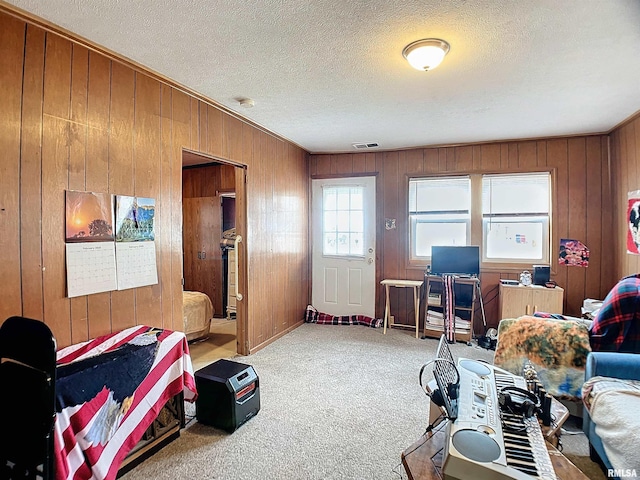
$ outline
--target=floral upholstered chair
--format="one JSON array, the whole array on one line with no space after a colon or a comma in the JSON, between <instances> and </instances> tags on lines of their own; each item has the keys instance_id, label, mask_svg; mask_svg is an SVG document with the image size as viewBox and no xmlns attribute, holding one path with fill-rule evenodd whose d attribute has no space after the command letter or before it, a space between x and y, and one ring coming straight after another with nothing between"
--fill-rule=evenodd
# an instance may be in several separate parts
<instances>
[{"instance_id":1,"label":"floral upholstered chair","mask_svg":"<svg viewBox=\"0 0 640 480\"><path fill-rule=\"evenodd\" d=\"M494 364L516 375L522 375L525 363L531 363L537 372L538 377L548 393L559 399L578 401L581 397L581 389L584 382L586 359L591 350L589 342L588 323L571 317L555 318L546 318L535 316L524 316L514 319L503 319L498 325L498 340L494 357Z\"/></svg>"}]
</instances>

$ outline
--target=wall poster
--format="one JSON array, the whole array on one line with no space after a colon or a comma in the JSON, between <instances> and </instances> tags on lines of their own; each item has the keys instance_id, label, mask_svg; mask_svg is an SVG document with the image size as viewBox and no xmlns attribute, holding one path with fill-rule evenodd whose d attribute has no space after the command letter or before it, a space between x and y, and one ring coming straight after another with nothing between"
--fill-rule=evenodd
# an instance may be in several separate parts
<instances>
[{"instance_id":1,"label":"wall poster","mask_svg":"<svg viewBox=\"0 0 640 480\"><path fill-rule=\"evenodd\" d=\"M588 267L590 253L588 247L579 240L569 239L560 239L560 247L558 261L559 264L569 266Z\"/></svg>"},{"instance_id":2,"label":"wall poster","mask_svg":"<svg viewBox=\"0 0 640 480\"><path fill-rule=\"evenodd\" d=\"M626 218L628 226L627 237L627 253L638 255L640 254L640 234L639 230L640 218L640 190L628 192L628 200Z\"/></svg>"}]
</instances>

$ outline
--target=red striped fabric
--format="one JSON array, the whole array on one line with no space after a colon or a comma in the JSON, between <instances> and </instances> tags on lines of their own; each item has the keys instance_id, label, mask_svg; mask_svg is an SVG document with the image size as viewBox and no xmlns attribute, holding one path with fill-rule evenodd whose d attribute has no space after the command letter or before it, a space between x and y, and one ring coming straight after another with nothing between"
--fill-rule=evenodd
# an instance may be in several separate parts
<instances>
[{"instance_id":1,"label":"red striped fabric","mask_svg":"<svg viewBox=\"0 0 640 480\"><path fill-rule=\"evenodd\" d=\"M124 415L106 445L88 443L85 436L95 421L98 413L109 397L109 392L106 387L96 396L79 405L65 408L56 416L54 441L57 479L115 479L120 465L130 450L134 447L165 404L172 397L183 391L185 400L193 402L198 397L186 337L183 333L163 329L158 336L159 347L150 371L135 392L131 406ZM150 327L138 326L59 350L57 354L58 366L111 351L124 345L138 335L150 331Z\"/></svg>"},{"instance_id":2,"label":"red striped fabric","mask_svg":"<svg viewBox=\"0 0 640 480\"><path fill-rule=\"evenodd\" d=\"M444 320L444 329L447 341L451 342L455 342L455 312L454 289L455 278L451 275L443 275L443 281L445 297Z\"/></svg>"}]
</instances>

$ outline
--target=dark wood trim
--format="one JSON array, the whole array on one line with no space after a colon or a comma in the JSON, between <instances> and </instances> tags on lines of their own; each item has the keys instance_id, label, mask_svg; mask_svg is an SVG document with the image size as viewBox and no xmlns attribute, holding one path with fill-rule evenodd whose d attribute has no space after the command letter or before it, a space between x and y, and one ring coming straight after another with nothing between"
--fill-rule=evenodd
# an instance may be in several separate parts
<instances>
[{"instance_id":1,"label":"dark wood trim","mask_svg":"<svg viewBox=\"0 0 640 480\"><path fill-rule=\"evenodd\" d=\"M361 172L363 173L345 174L337 174L315 175L311 175L310 178L312 180L335 179L349 178L366 177L378 177L380 172Z\"/></svg>"},{"instance_id":2,"label":"dark wood trim","mask_svg":"<svg viewBox=\"0 0 640 480\"><path fill-rule=\"evenodd\" d=\"M197 168L209 165L221 164L225 164L245 169L247 168L247 165L244 163L236 161L230 159L209 154L199 151L186 148L182 148L183 154L192 155L204 158L210 160L210 162L204 164L190 165L182 168L184 169Z\"/></svg>"}]
</instances>

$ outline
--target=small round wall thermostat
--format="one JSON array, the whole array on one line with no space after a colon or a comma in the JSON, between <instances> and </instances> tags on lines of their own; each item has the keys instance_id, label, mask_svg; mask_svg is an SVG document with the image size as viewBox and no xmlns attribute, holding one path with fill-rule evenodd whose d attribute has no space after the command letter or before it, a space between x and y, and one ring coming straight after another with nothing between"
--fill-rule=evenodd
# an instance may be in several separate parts
<instances>
[{"instance_id":1,"label":"small round wall thermostat","mask_svg":"<svg viewBox=\"0 0 640 480\"><path fill-rule=\"evenodd\" d=\"M525 270L520 275L520 283L525 286L530 286L532 283L532 276L530 272Z\"/></svg>"}]
</instances>

